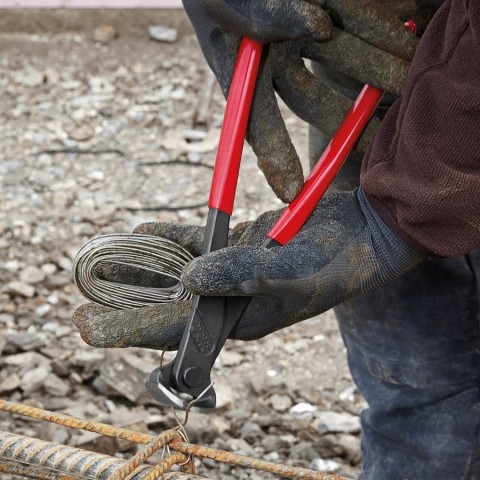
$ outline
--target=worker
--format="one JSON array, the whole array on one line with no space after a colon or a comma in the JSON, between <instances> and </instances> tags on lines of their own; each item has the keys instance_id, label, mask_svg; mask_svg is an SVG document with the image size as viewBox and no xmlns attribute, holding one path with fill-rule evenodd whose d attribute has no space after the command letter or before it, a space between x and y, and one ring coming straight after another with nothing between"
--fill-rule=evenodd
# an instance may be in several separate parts
<instances>
[{"instance_id":1,"label":"worker","mask_svg":"<svg viewBox=\"0 0 480 480\"><path fill-rule=\"evenodd\" d=\"M332 0L313 2L306 0L183 0L205 56L227 93L240 37L244 35L267 43L247 136L273 189L285 202L294 198L302 182L299 162L280 117L274 92L278 93L293 111L329 136L349 104L339 93L350 95L350 87L343 74L402 95L390 106L362 162L360 186L354 188L351 174L345 177L353 189L326 195L297 236L284 247L266 249L260 245L280 212L265 212L255 221L237 225L232 231L229 247L200 257L203 231L200 227L160 223L143 224L135 231L165 237L186 246L197 258L185 267L181 280L192 293L200 295L248 295L253 299L231 334L233 339L254 340L334 307L354 380L369 406L362 414L362 480L480 480L480 251L480 197L480 0L450 0L424 3L435 11L417 48L416 39L403 31L400 23L368 1ZM180 341L190 305L185 302L121 311L90 304L80 307L73 318L85 340L95 346L175 348ZM126 282L125 273L107 265L100 274L113 281ZM304 56L322 62L316 78L303 65ZM311 155L317 158L322 143L316 133ZM376 128L380 120L374 120L369 129ZM134 281L149 283L139 275Z\"/></svg>"}]
</instances>

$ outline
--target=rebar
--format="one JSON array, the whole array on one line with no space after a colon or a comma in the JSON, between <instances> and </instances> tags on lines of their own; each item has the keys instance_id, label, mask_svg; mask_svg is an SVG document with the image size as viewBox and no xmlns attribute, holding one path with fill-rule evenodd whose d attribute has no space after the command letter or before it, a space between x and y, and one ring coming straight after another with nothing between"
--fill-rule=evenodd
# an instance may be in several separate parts
<instances>
[{"instance_id":1,"label":"rebar","mask_svg":"<svg viewBox=\"0 0 480 480\"><path fill-rule=\"evenodd\" d=\"M172 241L156 236L140 234L106 234L93 239L86 243L78 252L73 265L73 274L74 280L81 293L91 301L111 308L122 309L136 308L153 304L174 302L191 298L191 294L184 288L180 280L183 267L194 258L187 250ZM97 269L105 265L133 271L141 270L166 277L175 280L177 284L167 287L151 287L120 283L101 278L97 274Z\"/></svg>"},{"instance_id":2,"label":"rebar","mask_svg":"<svg viewBox=\"0 0 480 480\"><path fill-rule=\"evenodd\" d=\"M177 456L173 453L165 457L158 466L142 472L142 477L131 477L132 479L153 480L155 474L160 475L174 464L183 464L187 456L211 459L222 463L269 472L287 478L306 480L347 480L342 477L301 468L264 461L251 457L211 448L195 445L185 442L176 430L169 430L157 437L151 435L138 432L105 424L86 421L77 418L55 413L29 406L6 401L0 399L0 410L3 411L82 430L93 432L112 437L124 439L135 443L148 444L146 452L153 450L156 446L155 439L160 443L167 438L165 445L183 456ZM110 470L110 474L125 468L126 472L128 462L117 459L112 459L118 462L114 468ZM140 455L131 459L131 465L136 464L145 453L140 453ZM0 436L0 460L5 458L2 454L2 440ZM71 474L72 470L68 470L63 473Z\"/></svg>"},{"instance_id":3,"label":"rebar","mask_svg":"<svg viewBox=\"0 0 480 480\"><path fill-rule=\"evenodd\" d=\"M0 463L0 474L4 473L37 480L79 480L79 477L75 476L65 475L64 474L51 472L37 467L28 466L11 462ZM166 472L162 474L162 480L206 480L201 477L183 472L174 471L172 472Z\"/></svg>"},{"instance_id":4,"label":"rebar","mask_svg":"<svg viewBox=\"0 0 480 480\"><path fill-rule=\"evenodd\" d=\"M9 461L44 469L51 472L64 473L84 479L95 480L108 480L114 471L128 462L125 460L76 448L36 439L20 435L0 431L0 458ZM130 480L143 480L152 467L140 466Z\"/></svg>"},{"instance_id":5,"label":"rebar","mask_svg":"<svg viewBox=\"0 0 480 480\"><path fill-rule=\"evenodd\" d=\"M4 473L19 476L24 478L28 478L36 480L78 480L78 477L74 477L70 476L43 470L37 467L22 465L17 463L9 462L2 462L0 465L0 473Z\"/></svg>"}]
</instances>

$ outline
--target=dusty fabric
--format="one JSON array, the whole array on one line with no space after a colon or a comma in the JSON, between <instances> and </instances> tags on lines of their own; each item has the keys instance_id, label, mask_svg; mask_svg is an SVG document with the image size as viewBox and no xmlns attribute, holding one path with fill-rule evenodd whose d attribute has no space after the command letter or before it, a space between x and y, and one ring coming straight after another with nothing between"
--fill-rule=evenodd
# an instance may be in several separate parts
<instances>
[{"instance_id":1,"label":"dusty fabric","mask_svg":"<svg viewBox=\"0 0 480 480\"><path fill-rule=\"evenodd\" d=\"M479 185L480 163L480 0L450 0L440 8L425 32L409 73L404 96L390 109L372 146L364 160L361 182L369 200L385 222L405 239L428 253L441 256L457 256L467 253L480 246L480 206Z\"/></svg>"}]
</instances>

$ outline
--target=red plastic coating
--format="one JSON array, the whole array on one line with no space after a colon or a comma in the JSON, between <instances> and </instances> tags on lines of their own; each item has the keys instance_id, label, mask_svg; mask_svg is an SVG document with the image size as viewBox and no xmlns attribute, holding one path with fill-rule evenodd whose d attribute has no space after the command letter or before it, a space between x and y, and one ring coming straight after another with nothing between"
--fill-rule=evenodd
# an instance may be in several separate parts
<instances>
[{"instance_id":1,"label":"red plastic coating","mask_svg":"<svg viewBox=\"0 0 480 480\"><path fill-rule=\"evenodd\" d=\"M218 209L230 215L232 212L246 130L262 51L262 44L243 37L240 47L229 93L221 132L214 170L208 205L209 207Z\"/></svg>"},{"instance_id":2,"label":"red plastic coating","mask_svg":"<svg viewBox=\"0 0 480 480\"><path fill-rule=\"evenodd\" d=\"M354 146L377 106L384 92L374 87L366 85L353 105L339 128L307 179L298 195L287 208L267 236L284 245L294 237L303 226L333 180Z\"/></svg>"}]
</instances>

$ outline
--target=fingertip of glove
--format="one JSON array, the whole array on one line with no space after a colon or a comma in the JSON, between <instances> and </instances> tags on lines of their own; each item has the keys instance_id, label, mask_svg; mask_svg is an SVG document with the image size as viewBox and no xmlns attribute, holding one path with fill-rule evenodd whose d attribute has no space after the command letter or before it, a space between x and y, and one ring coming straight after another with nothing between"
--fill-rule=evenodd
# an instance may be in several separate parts
<instances>
[{"instance_id":1,"label":"fingertip of glove","mask_svg":"<svg viewBox=\"0 0 480 480\"><path fill-rule=\"evenodd\" d=\"M82 305L75 310L73 314L72 319L73 323L78 327L91 319L95 315L103 313L108 308L106 307L92 303L88 303Z\"/></svg>"},{"instance_id":2,"label":"fingertip of glove","mask_svg":"<svg viewBox=\"0 0 480 480\"><path fill-rule=\"evenodd\" d=\"M303 185L303 178L301 179L293 179L287 184L275 186L272 185L272 189L279 199L288 204L293 201L300 191Z\"/></svg>"},{"instance_id":3,"label":"fingertip of glove","mask_svg":"<svg viewBox=\"0 0 480 480\"><path fill-rule=\"evenodd\" d=\"M76 309L73 315L72 320L74 324L78 329L81 337L87 344L93 347L100 348L110 347L110 344L105 344L105 339L96 331L94 318L109 309L106 307L91 303L81 305L78 309Z\"/></svg>"},{"instance_id":4,"label":"fingertip of glove","mask_svg":"<svg viewBox=\"0 0 480 480\"><path fill-rule=\"evenodd\" d=\"M231 258L231 255L227 257L224 252L218 251L198 258L192 261L184 268L181 276L181 280L186 289L195 295L208 296L226 295L230 290L232 281L231 276L231 270L232 264L235 264L235 260Z\"/></svg>"},{"instance_id":5,"label":"fingertip of glove","mask_svg":"<svg viewBox=\"0 0 480 480\"><path fill-rule=\"evenodd\" d=\"M181 281L185 288L191 293L195 295L201 295L205 293L202 288L203 280L203 274L198 272L202 272L203 262L201 257L200 257L193 260L186 265L183 269L181 276Z\"/></svg>"},{"instance_id":6,"label":"fingertip of glove","mask_svg":"<svg viewBox=\"0 0 480 480\"><path fill-rule=\"evenodd\" d=\"M294 199L301 189L304 183L303 170L299 159L294 150L286 152L277 151L273 153L274 159L270 155L267 159L264 155L258 157L258 164L265 176L270 186L278 198L285 203L290 203Z\"/></svg>"},{"instance_id":7,"label":"fingertip of glove","mask_svg":"<svg viewBox=\"0 0 480 480\"><path fill-rule=\"evenodd\" d=\"M156 222L146 222L137 226L133 229L133 233L136 234L150 235L161 236L161 231L159 234L159 227L163 224Z\"/></svg>"}]
</instances>

